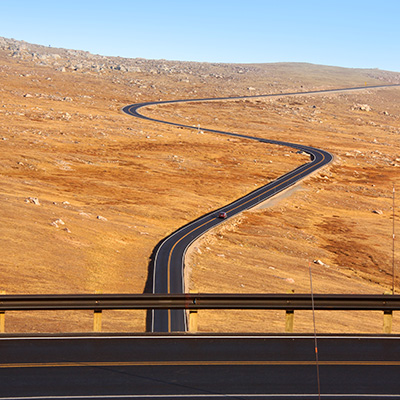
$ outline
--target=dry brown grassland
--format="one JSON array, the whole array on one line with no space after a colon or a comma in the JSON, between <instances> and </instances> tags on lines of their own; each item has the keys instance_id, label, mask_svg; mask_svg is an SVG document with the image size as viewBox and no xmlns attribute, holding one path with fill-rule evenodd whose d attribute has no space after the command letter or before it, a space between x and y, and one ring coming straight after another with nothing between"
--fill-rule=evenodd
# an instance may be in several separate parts
<instances>
[{"instance_id":1,"label":"dry brown grassland","mask_svg":"<svg viewBox=\"0 0 400 400\"><path fill-rule=\"evenodd\" d=\"M167 105L147 108L146 115L201 127L191 131L135 119L121 113L121 107L134 102L167 99L273 93L398 82L399 75L372 70L354 70L297 64L253 66L245 73L229 72L228 67L204 64L211 71L220 71L216 78L211 74L206 78L195 75L186 80L180 75L114 71L95 73L68 70L64 72L26 60L12 58L7 51L0 51L0 180L0 236L0 288L8 293L141 293L145 289L149 258L157 243L180 226L245 194L305 162L307 158L287 148L266 145L202 132L201 126L268 138L302 143L330 151L336 158L330 167L303 182L280 198L227 222L194 244L187 260L187 273L190 289L211 293L252 293L309 292L309 263L318 258L324 265L312 264L314 293L382 293L391 288L392 249L392 184L399 188L400 88L370 89L355 92ZM279 332L284 330L284 312L228 312L202 311L198 314L200 331L234 331ZM78 332L91 330L92 318L91 312L29 313L7 314L6 332ZM382 313L321 313L316 315L318 332L380 332ZM143 331L145 326L144 312L104 312L103 324L104 331ZM311 331L311 315L305 311L295 316L295 331ZM400 332L400 323L395 313L394 332ZM359 110L359 104L368 104L370 111ZM140 87L131 83L140 78Z\"/></svg>"}]
</instances>

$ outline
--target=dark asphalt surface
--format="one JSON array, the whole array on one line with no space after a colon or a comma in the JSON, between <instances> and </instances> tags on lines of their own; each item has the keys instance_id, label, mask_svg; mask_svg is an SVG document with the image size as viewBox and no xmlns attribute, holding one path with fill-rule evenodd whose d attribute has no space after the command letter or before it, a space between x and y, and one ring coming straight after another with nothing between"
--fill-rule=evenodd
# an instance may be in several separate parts
<instances>
[{"instance_id":1,"label":"dark asphalt surface","mask_svg":"<svg viewBox=\"0 0 400 400\"><path fill-rule=\"evenodd\" d=\"M10 338L0 337L0 400L11 399L112 399L123 398L132 399L199 398L204 399L227 398L244 399L263 398L270 399L317 398L316 368L313 336L211 336L189 335L177 336L144 335L140 336L111 336L48 338L44 337L28 338ZM322 399L356 399L400 398L400 337L365 337L359 338L332 336L320 336L318 340L321 395Z\"/></svg>"}]
</instances>

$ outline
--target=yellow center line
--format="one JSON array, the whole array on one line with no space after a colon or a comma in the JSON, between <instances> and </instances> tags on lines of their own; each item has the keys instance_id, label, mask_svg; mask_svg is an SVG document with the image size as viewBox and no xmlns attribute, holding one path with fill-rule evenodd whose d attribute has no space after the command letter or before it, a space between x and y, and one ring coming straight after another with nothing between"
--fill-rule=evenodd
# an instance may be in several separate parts
<instances>
[{"instance_id":1,"label":"yellow center line","mask_svg":"<svg viewBox=\"0 0 400 400\"><path fill-rule=\"evenodd\" d=\"M202 227L208 223L213 221L217 218L213 218L212 220L208 221L201 225L195 228L189 232L176 242L170 251L168 260L167 271L168 293L170 295L170 269L172 254L177 244L187 236L197 229ZM301 172L279 183L277 186L279 186L296 177L306 172L310 169L315 167L322 163L325 159L324 153L318 153L322 155L322 159L317 164L313 165ZM171 332L171 308L168 311L168 332ZM228 211L231 212L240 207L252 201L255 198L252 198L247 201L243 203ZM266 191L272 190L274 188L271 188ZM261 193L264 194L265 192Z\"/></svg>"},{"instance_id":2,"label":"yellow center line","mask_svg":"<svg viewBox=\"0 0 400 400\"><path fill-rule=\"evenodd\" d=\"M319 152L322 156L323 157L321 161L314 165L312 165L308 168L301 172L289 178L282 182L275 186L280 186L280 185L285 183L290 180L306 172L310 169L317 166L322 163L325 159L325 158L324 154ZM242 206L253 200L253 198L252 198L247 201L228 211L229 212L233 211ZM275 188L271 188L266 191L268 191L273 189ZM261 195L262 194L258 195L261 196ZM262 193L263 194L266 192ZM279 179L278 177L277 179Z\"/></svg>"},{"instance_id":3,"label":"yellow center line","mask_svg":"<svg viewBox=\"0 0 400 400\"><path fill-rule=\"evenodd\" d=\"M170 270L172 254L174 250L178 243L194 231L215 220L217 218L214 218L208 221L207 221L203 224L195 228L190 231L177 241L171 249L169 255L167 267L167 274L168 290L168 294L170 294L170 288L171 284L170 279ZM171 309L169 309L168 312L168 332L171 332Z\"/></svg>"},{"instance_id":4,"label":"yellow center line","mask_svg":"<svg viewBox=\"0 0 400 400\"><path fill-rule=\"evenodd\" d=\"M208 223L213 221L217 218L215 218L195 228L189 232L176 242L170 251L168 259L167 270L167 283L168 289L167 291L170 295L171 280L170 282L171 268L171 262L172 254L177 244L186 237L190 234L197 229L202 227ZM307 171L312 168L317 166L323 162L325 158L324 154L319 152L323 156L322 160L315 165L311 165L310 167L278 184L277 186L281 185ZM172 313L171 309L168 309L168 332L171 332L171 320L172 318L171 313ZM237 206L228 212L231 212L244 205L252 201L255 198L252 198L247 201ZM129 112L132 112L134 105L129 108ZM265 192L261 193L264 194L274 188L270 188ZM180 124L171 122L178 127ZM161 121L157 120L157 122L164 123L166 121ZM188 129L193 127L187 126ZM205 99L208 100L213 100L211 99ZM211 130L205 129L207 131Z\"/></svg>"},{"instance_id":5,"label":"yellow center line","mask_svg":"<svg viewBox=\"0 0 400 400\"><path fill-rule=\"evenodd\" d=\"M166 366L311 366L315 365L315 361L277 361L271 360L269 361L139 361L117 362L67 362L33 363L12 363L0 364L0 369L19 368L47 368L70 367L126 367ZM400 361L350 361L319 361L319 365L324 366L400 366Z\"/></svg>"}]
</instances>

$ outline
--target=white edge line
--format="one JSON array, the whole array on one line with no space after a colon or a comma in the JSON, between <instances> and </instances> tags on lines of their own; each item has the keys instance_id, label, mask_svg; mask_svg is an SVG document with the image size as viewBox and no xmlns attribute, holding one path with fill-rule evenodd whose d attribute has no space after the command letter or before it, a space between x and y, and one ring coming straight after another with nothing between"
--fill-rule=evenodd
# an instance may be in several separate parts
<instances>
[{"instance_id":1,"label":"white edge line","mask_svg":"<svg viewBox=\"0 0 400 400\"><path fill-rule=\"evenodd\" d=\"M145 339L149 340L168 339L203 340L221 340L232 339L230 340L247 339L262 340L269 339L271 340L276 339L280 340L285 339L289 340L300 339L314 339L313 335L290 336L276 335L278 336L268 335L189 335L174 335L156 336L149 334L150 335L128 336L130 335L112 336L35 336L13 337L0 337L0 341L23 340L116 340L127 339L125 340ZM382 340L400 340L400 336L373 336L369 337L363 336L325 336L317 335L319 340Z\"/></svg>"},{"instance_id":2,"label":"white edge line","mask_svg":"<svg viewBox=\"0 0 400 400\"><path fill-rule=\"evenodd\" d=\"M172 394L168 395L158 394L149 394L139 395L135 394L129 395L93 395L71 396L41 396L19 397L0 397L0 400L29 400L72 399L118 399L141 398L200 398L269 398L271 397L276 398L280 397L301 398L317 398L318 394L294 394L290 393L286 394L254 394L237 393L233 394ZM346 398L400 398L400 395L392 394L322 394L321 397Z\"/></svg>"}]
</instances>

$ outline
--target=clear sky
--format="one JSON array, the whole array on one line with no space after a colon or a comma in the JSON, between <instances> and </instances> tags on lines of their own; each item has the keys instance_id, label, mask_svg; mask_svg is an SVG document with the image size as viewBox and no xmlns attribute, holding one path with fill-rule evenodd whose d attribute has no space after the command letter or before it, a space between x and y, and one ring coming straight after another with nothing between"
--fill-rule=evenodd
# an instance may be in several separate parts
<instances>
[{"instance_id":1,"label":"clear sky","mask_svg":"<svg viewBox=\"0 0 400 400\"><path fill-rule=\"evenodd\" d=\"M349 67L386 69L400 72L400 0L175 0L116 0L0 0L0 36L56 47L86 50L97 54L136 58L238 63L301 62Z\"/></svg>"}]
</instances>

